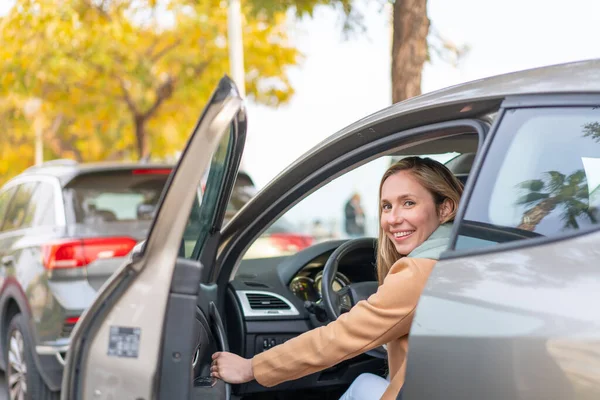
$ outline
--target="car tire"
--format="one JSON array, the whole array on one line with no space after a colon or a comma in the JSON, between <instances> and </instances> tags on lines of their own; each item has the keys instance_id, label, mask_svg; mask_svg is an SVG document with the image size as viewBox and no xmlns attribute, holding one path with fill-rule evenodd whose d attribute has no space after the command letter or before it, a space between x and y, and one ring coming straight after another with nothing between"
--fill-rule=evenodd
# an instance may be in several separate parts
<instances>
[{"instance_id":1,"label":"car tire","mask_svg":"<svg viewBox=\"0 0 600 400\"><path fill-rule=\"evenodd\" d=\"M8 398L12 400L58 400L60 397L60 393L51 391L45 383L34 361L31 346L31 337L25 317L21 314L17 314L12 319L9 326L6 339L5 360L7 361L6 366L6 381Z\"/></svg>"}]
</instances>

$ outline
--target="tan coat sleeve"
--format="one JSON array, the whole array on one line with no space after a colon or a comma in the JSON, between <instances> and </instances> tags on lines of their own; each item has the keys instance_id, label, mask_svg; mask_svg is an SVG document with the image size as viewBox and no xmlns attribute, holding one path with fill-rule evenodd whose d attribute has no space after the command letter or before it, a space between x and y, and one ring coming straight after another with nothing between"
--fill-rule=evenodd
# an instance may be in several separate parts
<instances>
[{"instance_id":1,"label":"tan coat sleeve","mask_svg":"<svg viewBox=\"0 0 600 400\"><path fill-rule=\"evenodd\" d=\"M367 299L359 302L352 309L324 327L316 328L271 349L255 356L252 361L254 375L259 384L270 387L285 381L296 379L327 368L345 360L401 337L408 333L417 302L435 262L434 260L403 258L394 264L378 291Z\"/></svg>"}]
</instances>

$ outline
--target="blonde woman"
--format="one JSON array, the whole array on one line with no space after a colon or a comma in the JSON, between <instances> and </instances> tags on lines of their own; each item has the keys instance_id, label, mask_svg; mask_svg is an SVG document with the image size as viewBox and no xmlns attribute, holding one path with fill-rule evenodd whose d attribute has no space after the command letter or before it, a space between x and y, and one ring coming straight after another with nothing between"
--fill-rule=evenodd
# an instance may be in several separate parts
<instances>
[{"instance_id":1,"label":"blonde woman","mask_svg":"<svg viewBox=\"0 0 600 400\"><path fill-rule=\"evenodd\" d=\"M256 379L259 384L269 387L319 371L387 343L389 370L389 380L370 374L360 375L343 396L343 400L382 399L395 399L404 384L409 330L417 303L427 280L441 253L447 249L453 222L463 188L462 184L442 163L426 158L410 157L401 160L386 171L381 180L379 195L380 199L379 210L380 222L377 263L379 286L378 291L326 326L315 329L248 359L224 351L213 354L212 376L234 384L244 383Z\"/></svg>"}]
</instances>

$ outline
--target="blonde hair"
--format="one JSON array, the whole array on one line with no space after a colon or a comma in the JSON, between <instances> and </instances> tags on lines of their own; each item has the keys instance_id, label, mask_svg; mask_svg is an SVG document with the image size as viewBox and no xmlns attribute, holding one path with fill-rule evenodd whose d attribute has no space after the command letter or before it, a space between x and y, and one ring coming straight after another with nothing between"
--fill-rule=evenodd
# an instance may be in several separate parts
<instances>
[{"instance_id":1,"label":"blonde hair","mask_svg":"<svg viewBox=\"0 0 600 400\"><path fill-rule=\"evenodd\" d=\"M445 200L449 200L452 207L450 214L441 223L450 222L454 220L458 206L463 190L463 184L452 174L448 168L439 162L429 158L411 157L407 157L394 164L386 170L381 180L379 190L379 221L381 221L381 193L384 182L391 176L401 171L409 171L420 184L431 193L439 213L439 207L443 204ZM402 257L396 250L394 245L386 235L380 224L377 251L377 272L379 284L382 284L391 267L396 261Z\"/></svg>"}]
</instances>

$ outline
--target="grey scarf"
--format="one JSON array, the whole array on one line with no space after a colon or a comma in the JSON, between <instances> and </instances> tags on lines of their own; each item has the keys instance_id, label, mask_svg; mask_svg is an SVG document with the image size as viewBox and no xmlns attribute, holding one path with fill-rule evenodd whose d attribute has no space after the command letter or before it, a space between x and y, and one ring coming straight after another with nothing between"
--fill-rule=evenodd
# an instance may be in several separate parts
<instances>
[{"instance_id":1,"label":"grey scarf","mask_svg":"<svg viewBox=\"0 0 600 400\"><path fill-rule=\"evenodd\" d=\"M452 231L453 223L446 223L439 226L430 236L430 237L408 254L408 257L417 258L424 258L436 260L439 260L440 255L449 247L450 237Z\"/></svg>"}]
</instances>

